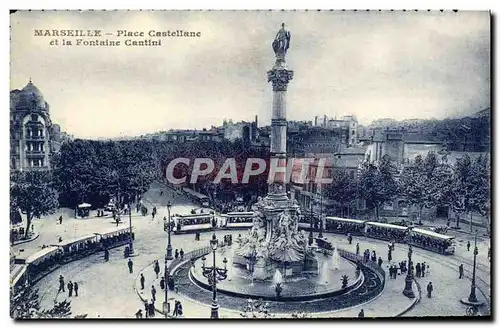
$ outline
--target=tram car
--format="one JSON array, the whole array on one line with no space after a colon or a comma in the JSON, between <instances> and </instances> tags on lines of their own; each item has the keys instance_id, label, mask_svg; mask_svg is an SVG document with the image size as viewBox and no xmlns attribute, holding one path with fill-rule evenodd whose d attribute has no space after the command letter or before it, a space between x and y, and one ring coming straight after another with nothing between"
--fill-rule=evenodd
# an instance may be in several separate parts
<instances>
[{"instance_id":1,"label":"tram car","mask_svg":"<svg viewBox=\"0 0 500 328\"><path fill-rule=\"evenodd\" d=\"M236 229L241 228L251 228L253 224L253 218L254 212L229 212L229 213L221 215L223 219L222 226L226 228L232 228Z\"/></svg>"},{"instance_id":2,"label":"tram car","mask_svg":"<svg viewBox=\"0 0 500 328\"><path fill-rule=\"evenodd\" d=\"M452 255L455 251L455 239L454 237L441 234L432 231L419 228L412 228L410 235L410 244L414 246L447 255Z\"/></svg>"},{"instance_id":3,"label":"tram car","mask_svg":"<svg viewBox=\"0 0 500 328\"><path fill-rule=\"evenodd\" d=\"M47 246L32 254L23 260L19 259L26 265L27 269L27 279L29 283L33 283L37 281L55 269L61 263L62 257L62 253L61 249L57 246Z\"/></svg>"},{"instance_id":4,"label":"tram car","mask_svg":"<svg viewBox=\"0 0 500 328\"><path fill-rule=\"evenodd\" d=\"M390 241L394 240L399 243L405 243L409 232L409 227L397 225L378 222L365 222L365 236L376 239L380 239Z\"/></svg>"},{"instance_id":5,"label":"tram car","mask_svg":"<svg viewBox=\"0 0 500 328\"><path fill-rule=\"evenodd\" d=\"M216 227L217 223L214 216L214 214L212 211L207 213L192 214L182 215L178 215L174 217L175 226L174 233L178 234L179 233L194 230L202 231L203 230L209 230Z\"/></svg>"},{"instance_id":6,"label":"tram car","mask_svg":"<svg viewBox=\"0 0 500 328\"><path fill-rule=\"evenodd\" d=\"M364 235L366 221L362 220L346 218L332 217L325 217L325 231L330 232L342 234L346 234L350 233L352 235L360 236Z\"/></svg>"},{"instance_id":7,"label":"tram car","mask_svg":"<svg viewBox=\"0 0 500 328\"><path fill-rule=\"evenodd\" d=\"M61 241L59 243L52 245L57 247L61 250L62 259L61 259L63 263L67 263L75 260L80 259L89 255L97 250L98 241L98 237L94 234L90 234L84 236Z\"/></svg>"},{"instance_id":8,"label":"tram car","mask_svg":"<svg viewBox=\"0 0 500 328\"><path fill-rule=\"evenodd\" d=\"M130 239L130 227L122 228L118 228L114 227L94 234L96 236L98 243L98 249L103 250L112 248L122 246L129 243ZM134 235L132 232L132 239L134 239Z\"/></svg>"}]
</instances>

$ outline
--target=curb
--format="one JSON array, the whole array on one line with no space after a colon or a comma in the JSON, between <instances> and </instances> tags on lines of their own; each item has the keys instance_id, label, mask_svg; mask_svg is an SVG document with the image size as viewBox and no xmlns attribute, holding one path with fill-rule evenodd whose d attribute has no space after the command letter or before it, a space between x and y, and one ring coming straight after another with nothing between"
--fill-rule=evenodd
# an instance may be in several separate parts
<instances>
[{"instance_id":1,"label":"curb","mask_svg":"<svg viewBox=\"0 0 500 328\"><path fill-rule=\"evenodd\" d=\"M29 239L25 239L17 241L11 244L11 246L15 246L30 242L36 240L39 236L40 234L37 232L35 232L35 236Z\"/></svg>"},{"instance_id":2,"label":"curb","mask_svg":"<svg viewBox=\"0 0 500 328\"><path fill-rule=\"evenodd\" d=\"M414 279L413 283L416 285L418 293L413 303L406 309L400 313L395 316L396 317L400 317L412 310L420 301L421 299L421 291L420 284Z\"/></svg>"}]
</instances>

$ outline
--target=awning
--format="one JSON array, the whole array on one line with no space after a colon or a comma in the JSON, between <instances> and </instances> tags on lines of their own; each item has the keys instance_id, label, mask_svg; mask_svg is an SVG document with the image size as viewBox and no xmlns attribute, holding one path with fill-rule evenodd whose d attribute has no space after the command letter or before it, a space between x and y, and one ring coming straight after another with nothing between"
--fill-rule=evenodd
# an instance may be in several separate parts
<instances>
[{"instance_id":1,"label":"awning","mask_svg":"<svg viewBox=\"0 0 500 328\"><path fill-rule=\"evenodd\" d=\"M183 191L195 197L200 200L204 200L209 198L205 195L201 193L195 191L189 188L185 187L184 186Z\"/></svg>"}]
</instances>

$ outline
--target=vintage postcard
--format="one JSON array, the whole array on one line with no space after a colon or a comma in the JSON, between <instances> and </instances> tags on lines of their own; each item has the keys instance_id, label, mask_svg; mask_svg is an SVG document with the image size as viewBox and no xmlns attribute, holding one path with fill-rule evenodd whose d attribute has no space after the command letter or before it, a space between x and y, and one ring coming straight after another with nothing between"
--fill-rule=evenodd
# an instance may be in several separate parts
<instances>
[{"instance_id":1,"label":"vintage postcard","mask_svg":"<svg viewBox=\"0 0 500 328\"><path fill-rule=\"evenodd\" d=\"M491 13L487 11L377 11L159 11L12 11L10 15L10 316L15 319L81 318L175 319L341 319L463 317L492 318L491 201Z\"/></svg>"}]
</instances>

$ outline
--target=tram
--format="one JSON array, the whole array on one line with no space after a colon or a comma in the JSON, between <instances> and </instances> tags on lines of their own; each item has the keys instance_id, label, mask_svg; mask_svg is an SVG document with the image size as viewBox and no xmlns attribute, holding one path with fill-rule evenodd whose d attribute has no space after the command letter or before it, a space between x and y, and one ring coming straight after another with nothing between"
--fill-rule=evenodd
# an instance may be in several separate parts
<instances>
[{"instance_id":1,"label":"tram","mask_svg":"<svg viewBox=\"0 0 500 328\"><path fill-rule=\"evenodd\" d=\"M222 219L222 224L221 226L228 228L251 228L253 223L253 218L254 212L229 212L229 213L221 215Z\"/></svg>"},{"instance_id":2,"label":"tram","mask_svg":"<svg viewBox=\"0 0 500 328\"><path fill-rule=\"evenodd\" d=\"M347 218L331 217L325 217L325 230L331 232L343 234L348 234L360 236L364 235L366 220L351 219Z\"/></svg>"},{"instance_id":3,"label":"tram","mask_svg":"<svg viewBox=\"0 0 500 328\"><path fill-rule=\"evenodd\" d=\"M365 222L365 236L367 237L384 240L391 241L393 240L399 243L403 243L405 242L409 232L409 227L391 224L376 222Z\"/></svg>"},{"instance_id":4,"label":"tram","mask_svg":"<svg viewBox=\"0 0 500 328\"><path fill-rule=\"evenodd\" d=\"M419 228L412 228L410 235L410 244L425 249L443 254L448 255L454 254L455 250L455 246L456 242L454 237L441 234L432 231Z\"/></svg>"}]
</instances>

